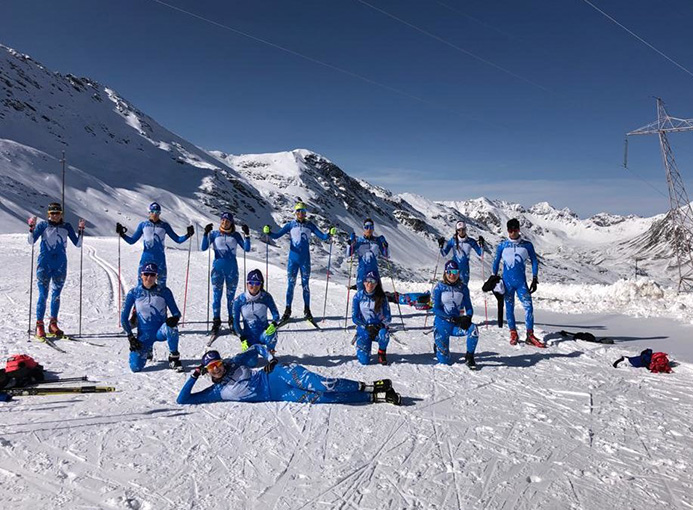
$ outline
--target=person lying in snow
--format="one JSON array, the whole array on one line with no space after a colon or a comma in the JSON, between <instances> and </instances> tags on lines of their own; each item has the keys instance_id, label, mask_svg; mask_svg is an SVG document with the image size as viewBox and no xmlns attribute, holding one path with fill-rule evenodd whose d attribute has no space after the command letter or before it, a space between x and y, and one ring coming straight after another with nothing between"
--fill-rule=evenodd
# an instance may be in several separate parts
<instances>
[{"instance_id":1,"label":"person lying in snow","mask_svg":"<svg viewBox=\"0 0 693 510\"><path fill-rule=\"evenodd\" d=\"M177 399L177 404L195 404L228 401L253 402L284 401L306 403L378 403L385 402L400 406L402 397L393 389L390 379L377 380L370 384L347 379L326 378L309 371L304 367L294 363L282 364L261 344L253 344L248 350L223 361L218 351L207 351L202 358L201 364L191 375L182 388ZM203 373L208 373L214 384L199 392L192 393L193 387ZM248 366L248 360L255 360L259 353L269 362L264 368L253 370Z\"/></svg>"}]
</instances>

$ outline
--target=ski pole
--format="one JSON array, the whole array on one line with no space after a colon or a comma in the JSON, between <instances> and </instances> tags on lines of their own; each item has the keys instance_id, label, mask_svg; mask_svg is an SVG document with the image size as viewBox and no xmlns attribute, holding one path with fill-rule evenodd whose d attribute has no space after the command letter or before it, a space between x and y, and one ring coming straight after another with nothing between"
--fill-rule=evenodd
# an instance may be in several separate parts
<instances>
[{"instance_id":1,"label":"ski pole","mask_svg":"<svg viewBox=\"0 0 693 510\"><path fill-rule=\"evenodd\" d=\"M431 287L431 298L432 300L433 289L434 285L435 285L437 273L437 268L439 264L440 258L440 251L438 251L438 253L434 270ZM429 315L429 311L427 310L424 324L424 328L428 327L427 326L427 320Z\"/></svg>"},{"instance_id":2,"label":"ski pole","mask_svg":"<svg viewBox=\"0 0 693 510\"><path fill-rule=\"evenodd\" d=\"M181 323L182 326L185 325L185 317L187 302L188 284L189 274L190 260L192 245L192 240L190 240L187 260L186 275L185 281L184 300L184 305Z\"/></svg>"},{"instance_id":3,"label":"ski pole","mask_svg":"<svg viewBox=\"0 0 693 510\"><path fill-rule=\"evenodd\" d=\"M79 290L79 335L83 334L82 333L82 315L83 293L83 258L84 236L84 230L82 230L80 234L81 239L80 252L80 267Z\"/></svg>"},{"instance_id":4,"label":"ski pole","mask_svg":"<svg viewBox=\"0 0 693 510\"><path fill-rule=\"evenodd\" d=\"M324 321L326 312L327 294L329 285L330 271L331 261L331 257L333 245L333 240L331 239L329 252L327 269L326 284L325 297L324 301L323 314L322 321Z\"/></svg>"},{"instance_id":5,"label":"ski pole","mask_svg":"<svg viewBox=\"0 0 693 510\"><path fill-rule=\"evenodd\" d=\"M56 383L69 382L88 381L88 376L79 376L77 377L72 377L52 379L45 379L34 384L39 385Z\"/></svg>"},{"instance_id":6,"label":"ski pole","mask_svg":"<svg viewBox=\"0 0 693 510\"><path fill-rule=\"evenodd\" d=\"M211 271L211 255L212 247L208 245L208 273L207 284L208 282L207 289L207 332L209 335L210 329L210 293Z\"/></svg>"},{"instance_id":7,"label":"ski pole","mask_svg":"<svg viewBox=\"0 0 693 510\"><path fill-rule=\"evenodd\" d=\"M389 258L385 258L386 262L387 260L388 267L390 274L393 287L393 290L397 299L397 305L403 329L403 331L407 331L404 325L403 318L399 301L399 296L396 290L392 268Z\"/></svg>"},{"instance_id":8,"label":"ski pole","mask_svg":"<svg viewBox=\"0 0 693 510\"><path fill-rule=\"evenodd\" d=\"M121 236L119 233L118 238L118 309L117 326L121 328L120 318L122 311L122 292L121 269Z\"/></svg>"},{"instance_id":9,"label":"ski pole","mask_svg":"<svg viewBox=\"0 0 693 510\"><path fill-rule=\"evenodd\" d=\"M351 280L353 264L354 254L352 250L349 267L349 273L347 289L346 309L345 316L345 320L344 329L347 329L348 314L349 308L349 303Z\"/></svg>"},{"instance_id":10,"label":"ski pole","mask_svg":"<svg viewBox=\"0 0 693 510\"><path fill-rule=\"evenodd\" d=\"M488 329L488 318L487 301L487 297L486 292L484 292L485 318L485 324L486 322L485 328ZM482 249L481 259L482 271L482 279L484 282L486 281L485 276L484 255L483 246Z\"/></svg>"},{"instance_id":11,"label":"ski pole","mask_svg":"<svg viewBox=\"0 0 693 510\"><path fill-rule=\"evenodd\" d=\"M266 261L265 282L265 290L268 290L269 275L268 270L268 262L269 242L269 236L267 233L266 238Z\"/></svg>"},{"instance_id":12,"label":"ski pole","mask_svg":"<svg viewBox=\"0 0 693 510\"><path fill-rule=\"evenodd\" d=\"M35 243L35 238L32 243L31 258L30 281L29 293L30 297L29 304L29 310L28 315L29 319L27 332L30 337L32 329L31 327L33 292L33 283L34 265ZM34 226L36 221L34 218ZM33 232L29 232L33 236Z\"/></svg>"}]
</instances>

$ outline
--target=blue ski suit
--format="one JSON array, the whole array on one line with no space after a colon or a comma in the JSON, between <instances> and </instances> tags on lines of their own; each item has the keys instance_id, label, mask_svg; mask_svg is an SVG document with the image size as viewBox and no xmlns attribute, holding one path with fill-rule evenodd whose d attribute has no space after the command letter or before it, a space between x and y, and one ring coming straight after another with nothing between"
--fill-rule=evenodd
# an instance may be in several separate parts
<instances>
[{"instance_id":1,"label":"blue ski suit","mask_svg":"<svg viewBox=\"0 0 693 510\"><path fill-rule=\"evenodd\" d=\"M378 268L378 257L389 257L388 245L384 236L370 237L360 236L355 242L347 247L347 257L354 255L358 258L357 280L356 280L357 290L363 290L363 281L367 273L372 271L380 278Z\"/></svg>"},{"instance_id":2,"label":"blue ski suit","mask_svg":"<svg viewBox=\"0 0 693 510\"><path fill-rule=\"evenodd\" d=\"M270 374L261 369L252 370L247 362L257 359L260 354L270 361L273 357L262 345L256 344L246 351L224 361L226 371L223 377L211 386L197 393L191 392L198 379L192 376L186 381L177 398L177 404L196 404L226 401L253 402L282 401L305 403L365 403L372 402L372 394L360 390L360 383L349 379L325 378L297 364L278 364Z\"/></svg>"},{"instance_id":3,"label":"blue ski suit","mask_svg":"<svg viewBox=\"0 0 693 510\"><path fill-rule=\"evenodd\" d=\"M178 351L179 332L177 327L171 328L166 323L167 307L173 317L181 315L170 289L158 284L149 289L140 284L128 292L121 315L121 325L128 335L132 334L129 318L132 307L134 306L137 316L138 339L142 344L141 350L129 353L129 364L132 372L140 372L145 365L147 360L147 355L156 341L167 341L170 352Z\"/></svg>"},{"instance_id":4,"label":"blue ski suit","mask_svg":"<svg viewBox=\"0 0 693 510\"><path fill-rule=\"evenodd\" d=\"M470 274L470 254L472 249L476 252L478 256L482 256L482 248L478 245L477 241L467 236L458 240L457 235L453 235L447 243L440 249L440 253L444 258L452 249L453 253L452 260L457 262L460 272L460 278L465 284L469 284Z\"/></svg>"},{"instance_id":5,"label":"blue ski suit","mask_svg":"<svg viewBox=\"0 0 693 510\"><path fill-rule=\"evenodd\" d=\"M226 283L226 293L228 318L232 317L233 302L238 284L239 274L236 256L236 250L239 246L246 252L250 251L250 238L246 236L245 241L238 232L225 234L218 229L203 236L200 249L205 252L212 245L215 257L211 273L211 282L213 290L213 302L212 306L214 319L220 317L221 303L223 288Z\"/></svg>"},{"instance_id":6,"label":"blue ski suit","mask_svg":"<svg viewBox=\"0 0 693 510\"><path fill-rule=\"evenodd\" d=\"M131 237L126 234L121 235L128 244L133 245L141 238L143 238L143 250L138 271L138 283L142 283L141 278L141 274L143 266L148 263L155 263L158 268L158 276L157 281L160 286L166 286L167 272L166 268L165 245L164 245L166 234L179 245L185 242L188 238L187 234L178 236L167 222L161 220L154 222L149 219L140 223Z\"/></svg>"},{"instance_id":7,"label":"blue ski suit","mask_svg":"<svg viewBox=\"0 0 693 510\"><path fill-rule=\"evenodd\" d=\"M433 291L433 312L435 316L434 325L434 350L439 363L452 364L452 359L450 354L449 343L450 336L467 336L466 353L474 353L478 342L478 328L473 322L467 330L463 329L455 325L451 320L461 315L474 316L468 288L462 280L458 279L453 285L442 281L438 282Z\"/></svg>"},{"instance_id":8,"label":"blue ski suit","mask_svg":"<svg viewBox=\"0 0 693 510\"><path fill-rule=\"evenodd\" d=\"M310 233L313 233L322 240L326 241L330 239L330 234L321 232L312 222L308 221L300 222L297 220L292 220L276 233L270 233L269 237L276 240L289 232L291 240L287 270L288 282L286 296L286 306L291 308L296 280L299 268L301 272L301 281L303 292L304 308L310 308L310 296L309 283L311 267L309 244Z\"/></svg>"},{"instance_id":9,"label":"blue ski suit","mask_svg":"<svg viewBox=\"0 0 693 510\"><path fill-rule=\"evenodd\" d=\"M525 267L528 258L531 262L532 274L536 278L538 271L538 261L532 242L520 238L516 240L506 239L498 245L492 269L494 275L498 275L501 259L503 263L502 279L505 287L504 299L506 310L506 319L510 330L516 330L516 323L514 315L514 302L516 293L525 310L525 321L527 330L533 330L534 322L532 298L527 285Z\"/></svg>"},{"instance_id":10,"label":"blue ski suit","mask_svg":"<svg viewBox=\"0 0 693 510\"><path fill-rule=\"evenodd\" d=\"M233 303L233 323L234 329L239 336L245 338L250 346L258 344L264 346L271 351L275 351L277 340L277 332L268 336L265 332L268 326L267 312L271 313L273 321L279 321L279 314L275 303L271 295L263 289L253 297L247 290L235 299ZM258 360L257 355L254 360L250 358L246 360L246 364L252 367L257 366Z\"/></svg>"},{"instance_id":11,"label":"blue ski suit","mask_svg":"<svg viewBox=\"0 0 693 510\"><path fill-rule=\"evenodd\" d=\"M379 349L386 350L389 342L389 334L388 327L391 322L391 313L388 300L384 295L381 309L376 311L375 308L375 300L373 294L368 294L365 290L360 290L354 295L352 303L352 320L356 326L356 352L358 361L363 365L368 365L370 361L372 342L377 338ZM366 326L374 325L379 327L377 337L370 334Z\"/></svg>"},{"instance_id":12,"label":"blue ski suit","mask_svg":"<svg viewBox=\"0 0 693 510\"><path fill-rule=\"evenodd\" d=\"M45 315L47 296L52 282L52 289L50 307L50 315L53 319L58 317L60 306L60 295L65 282L67 271L67 263L66 250L68 237L76 247L80 247L82 242L82 234L76 234L71 224L62 222L41 221L28 236L28 243L33 245L40 236L41 240L36 272L38 289L39 293L36 306L36 319L42 321Z\"/></svg>"}]
</instances>

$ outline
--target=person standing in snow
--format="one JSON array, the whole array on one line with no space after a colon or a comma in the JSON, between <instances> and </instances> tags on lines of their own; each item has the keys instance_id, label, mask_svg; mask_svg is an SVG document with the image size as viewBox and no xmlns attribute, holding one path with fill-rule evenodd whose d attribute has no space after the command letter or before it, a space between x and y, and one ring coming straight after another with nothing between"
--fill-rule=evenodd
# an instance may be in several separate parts
<instances>
[{"instance_id":1,"label":"person standing in snow","mask_svg":"<svg viewBox=\"0 0 693 510\"><path fill-rule=\"evenodd\" d=\"M36 272L38 292L38 298L36 306L36 330L35 334L38 339L46 339L44 320L48 293L52 286L50 309L49 334L56 337L61 337L65 335L58 325L58 315L60 307L60 296L65 282L67 271L67 261L66 250L68 237L77 248L81 246L86 222L80 218L77 235L71 225L63 221L63 210L61 204L53 202L49 204L47 212L49 220L38 223L36 217L32 217L28 221L29 228L28 243L32 245L41 237L41 240Z\"/></svg>"},{"instance_id":2,"label":"person standing in snow","mask_svg":"<svg viewBox=\"0 0 693 510\"><path fill-rule=\"evenodd\" d=\"M211 333L213 337L218 335L221 325L221 302L224 283L226 287L228 322L230 329L233 324L233 302L238 284L239 272L236 257L236 249L240 246L246 252L250 251L250 242L249 229L247 225L242 225L241 229L244 235L244 239L235 229L234 218L230 212L225 212L221 215L219 230L214 230L211 223L206 225L200 249L205 252L210 246L213 246L215 259L211 270L211 283L213 290L213 320Z\"/></svg>"},{"instance_id":3,"label":"person standing in snow","mask_svg":"<svg viewBox=\"0 0 693 510\"><path fill-rule=\"evenodd\" d=\"M186 235L178 236L167 222L160 220L161 207L158 203L154 202L149 205L149 219L140 223L132 236L126 234L127 228L116 222L116 231L128 244L133 245L141 238L143 238L143 250L138 271L138 283L142 283L141 276L143 267L147 264L155 263L159 271L158 286L166 287L167 272L164 242L167 234L176 244L182 244L195 233L192 225L188 226Z\"/></svg>"},{"instance_id":4,"label":"person standing in snow","mask_svg":"<svg viewBox=\"0 0 693 510\"><path fill-rule=\"evenodd\" d=\"M356 287L358 291L363 290L365 274L373 272L379 282L380 278L378 267L378 257L389 257L388 244L384 236L374 236L374 221L370 218L365 218L363 225L364 235L356 238L355 232L351 234L347 251L347 257L354 255L358 258L358 265L356 283Z\"/></svg>"},{"instance_id":5,"label":"person standing in snow","mask_svg":"<svg viewBox=\"0 0 693 510\"><path fill-rule=\"evenodd\" d=\"M458 221L456 225L456 233L447 241L442 237L438 240L441 256L446 257L451 249L453 253L452 259L458 264L460 271L460 278L465 285L469 285L470 273L470 254L473 249L479 257L482 255L485 244L484 238L480 235L477 241L472 238L467 236L466 223L462 221Z\"/></svg>"},{"instance_id":6,"label":"person standing in snow","mask_svg":"<svg viewBox=\"0 0 693 510\"><path fill-rule=\"evenodd\" d=\"M148 359L152 360L152 351L154 343L158 341L167 341L170 353L168 359L170 367L178 371L183 371L178 350L179 333L177 326L181 315L170 289L157 283L158 266L151 262L144 265L140 276L141 282L138 286L130 290L127 294L121 315L121 325L127 334L130 347L129 364L132 372L138 372L143 369ZM134 335L128 318L134 306L138 336ZM171 316L167 317L167 309L171 312Z\"/></svg>"},{"instance_id":7,"label":"person standing in snow","mask_svg":"<svg viewBox=\"0 0 693 510\"><path fill-rule=\"evenodd\" d=\"M506 310L506 318L510 332L510 345L516 345L519 339L514 314L514 302L516 293L525 310L525 321L527 333L526 343L540 348L546 348L545 344L534 335L534 324L533 307L531 294L537 290L538 282L538 260L532 243L520 236L520 221L514 218L507 221L508 238L500 243L497 248L492 270L494 277L498 275L501 260L503 264L502 280L505 288L504 299ZM532 275L531 285L528 287L526 280L525 267L527 260L531 261Z\"/></svg>"},{"instance_id":8,"label":"person standing in snow","mask_svg":"<svg viewBox=\"0 0 693 510\"><path fill-rule=\"evenodd\" d=\"M467 336L465 362L469 368L474 369L476 365L474 357L479 335L477 326L472 323L473 310L467 285L462 281L458 264L454 259L446 262L442 281L438 282L433 291L433 312L435 316L434 325L434 349L438 362L448 365L452 363L449 346L450 336Z\"/></svg>"},{"instance_id":9,"label":"person standing in snow","mask_svg":"<svg viewBox=\"0 0 693 510\"><path fill-rule=\"evenodd\" d=\"M295 219L287 223L276 233L272 233L268 224L264 226L263 233L276 240L289 232L291 240L287 270L288 282L286 296L286 307L280 323L286 322L291 316L291 309L298 270L301 270L301 282L303 291L304 311L304 318L312 322L313 318L310 308L310 293L309 284L311 267L309 239L312 233L325 242L337 233L336 227L331 227L328 233L322 233L315 224L306 220L307 208L306 204L299 200L294 206Z\"/></svg>"},{"instance_id":10,"label":"person standing in snow","mask_svg":"<svg viewBox=\"0 0 693 510\"><path fill-rule=\"evenodd\" d=\"M387 365L386 351L389 341L389 332L388 328L391 321L391 313L388 301L376 272L370 271L365 276L363 282L364 288L360 290L354 295L352 305L352 320L357 327L356 332L356 352L358 361L363 365L368 365L370 361L372 342L378 340L378 364Z\"/></svg>"},{"instance_id":11,"label":"person standing in snow","mask_svg":"<svg viewBox=\"0 0 693 510\"><path fill-rule=\"evenodd\" d=\"M247 278L246 291L238 296L233 303L233 326L236 333L240 338L242 352L247 351L251 345L261 344L274 354L277 341L277 323L279 315L276 305L271 295L264 290L264 278L259 268L248 272ZM248 366L253 367L257 365L257 357L253 359L249 358L245 361ZM268 322L267 315L269 311L272 317L272 323Z\"/></svg>"},{"instance_id":12,"label":"person standing in snow","mask_svg":"<svg viewBox=\"0 0 693 510\"><path fill-rule=\"evenodd\" d=\"M390 403L396 405L401 405L401 396L393 389L390 379L379 380L369 384L353 380L323 377L297 364L281 364L262 344L255 344L246 351L223 361L218 351L209 351L202 356L201 364L191 375L182 388L177 399L177 404L197 404L227 401L252 402L282 401L314 404L319 403L343 403L347 404L368 403ZM192 393L192 389L203 373L209 373L213 384L200 392ZM264 368L253 370L248 365L249 360L255 360L258 355L265 357L269 362Z\"/></svg>"}]
</instances>

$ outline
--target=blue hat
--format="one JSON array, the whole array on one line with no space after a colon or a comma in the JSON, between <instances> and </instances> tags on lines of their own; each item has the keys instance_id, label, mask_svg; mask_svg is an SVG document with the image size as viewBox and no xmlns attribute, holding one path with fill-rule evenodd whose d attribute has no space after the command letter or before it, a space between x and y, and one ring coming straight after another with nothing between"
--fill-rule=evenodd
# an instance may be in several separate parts
<instances>
[{"instance_id":1,"label":"blue hat","mask_svg":"<svg viewBox=\"0 0 693 510\"><path fill-rule=\"evenodd\" d=\"M145 273L158 274L158 266L154 263L148 263L143 266L141 273Z\"/></svg>"},{"instance_id":2,"label":"blue hat","mask_svg":"<svg viewBox=\"0 0 693 510\"><path fill-rule=\"evenodd\" d=\"M364 278L364 282L370 280L376 282L374 283L378 283L379 279L378 275L373 271L369 271L365 276Z\"/></svg>"},{"instance_id":3,"label":"blue hat","mask_svg":"<svg viewBox=\"0 0 693 510\"><path fill-rule=\"evenodd\" d=\"M202 365L206 367L206 366L215 361L219 361L222 359L218 351L214 350L211 350L206 352L203 356L201 361Z\"/></svg>"},{"instance_id":4,"label":"blue hat","mask_svg":"<svg viewBox=\"0 0 693 510\"><path fill-rule=\"evenodd\" d=\"M157 213L157 214L161 213L161 206L156 202L152 202L149 206L149 212L152 213Z\"/></svg>"},{"instance_id":5,"label":"blue hat","mask_svg":"<svg viewBox=\"0 0 693 510\"><path fill-rule=\"evenodd\" d=\"M459 266L457 262L453 260L450 260L446 262L444 270L447 272L451 270L454 270L459 271Z\"/></svg>"},{"instance_id":6,"label":"blue hat","mask_svg":"<svg viewBox=\"0 0 693 510\"><path fill-rule=\"evenodd\" d=\"M234 223L234 218L231 212L225 212L221 214L220 219L223 220L227 220L231 222L232 223Z\"/></svg>"},{"instance_id":7,"label":"blue hat","mask_svg":"<svg viewBox=\"0 0 693 510\"><path fill-rule=\"evenodd\" d=\"M247 282L250 283L258 283L262 285L264 282L264 278L261 271L259 269L255 269L255 270L250 271L247 276Z\"/></svg>"}]
</instances>

